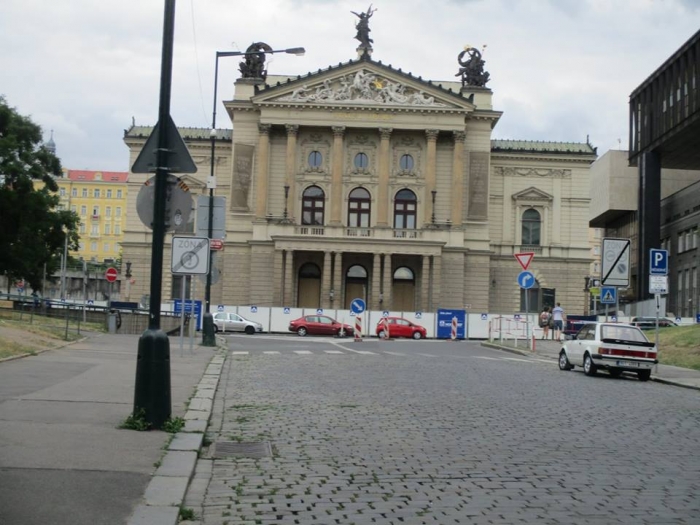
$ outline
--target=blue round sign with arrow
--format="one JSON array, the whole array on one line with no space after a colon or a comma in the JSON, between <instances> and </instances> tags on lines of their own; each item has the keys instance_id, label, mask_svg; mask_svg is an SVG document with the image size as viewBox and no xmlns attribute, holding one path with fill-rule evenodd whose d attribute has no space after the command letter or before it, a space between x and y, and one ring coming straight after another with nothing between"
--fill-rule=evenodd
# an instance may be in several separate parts
<instances>
[{"instance_id":1,"label":"blue round sign with arrow","mask_svg":"<svg viewBox=\"0 0 700 525\"><path fill-rule=\"evenodd\" d=\"M533 273L529 271L522 271L518 276L517 280L520 287L524 289L528 289L533 287L535 283L535 278Z\"/></svg>"},{"instance_id":2,"label":"blue round sign with arrow","mask_svg":"<svg viewBox=\"0 0 700 525\"><path fill-rule=\"evenodd\" d=\"M360 314L364 312L366 308L366 304L364 300L360 298L357 298L352 300L351 305L351 311L356 314Z\"/></svg>"}]
</instances>

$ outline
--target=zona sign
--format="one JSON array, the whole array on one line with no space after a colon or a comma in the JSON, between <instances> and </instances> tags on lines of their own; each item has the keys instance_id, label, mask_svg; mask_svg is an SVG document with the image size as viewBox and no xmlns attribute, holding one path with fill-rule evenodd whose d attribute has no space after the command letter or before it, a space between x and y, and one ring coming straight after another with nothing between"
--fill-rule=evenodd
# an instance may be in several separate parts
<instances>
[{"instance_id":1,"label":"zona sign","mask_svg":"<svg viewBox=\"0 0 700 525\"><path fill-rule=\"evenodd\" d=\"M118 272L116 268L112 267L111 267L107 269L105 273L105 277L108 282L114 282L117 280Z\"/></svg>"}]
</instances>

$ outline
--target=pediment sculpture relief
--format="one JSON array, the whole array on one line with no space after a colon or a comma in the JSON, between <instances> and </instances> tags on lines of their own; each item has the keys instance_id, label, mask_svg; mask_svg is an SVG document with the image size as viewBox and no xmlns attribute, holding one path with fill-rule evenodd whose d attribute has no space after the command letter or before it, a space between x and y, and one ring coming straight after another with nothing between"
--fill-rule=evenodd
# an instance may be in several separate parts
<instances>
[{"instance_id":1,"label":"pediment sculpture relief","mask_svg":"<svg viewBox=\"0 0 700 525\"><path fill-rule=\"evenodd\" d=\"M279 98L278 101L305 102L346 102L362 104L371 103L417 106L445 107L447 105L436 101L434 97L428 95L421 91L408 87L403 84L379 77L368 71L361 70L344 76L334 83L327 79L320 85L314 87L302 86L294 90L292 94Z\"/></svg>"}]
</instances>

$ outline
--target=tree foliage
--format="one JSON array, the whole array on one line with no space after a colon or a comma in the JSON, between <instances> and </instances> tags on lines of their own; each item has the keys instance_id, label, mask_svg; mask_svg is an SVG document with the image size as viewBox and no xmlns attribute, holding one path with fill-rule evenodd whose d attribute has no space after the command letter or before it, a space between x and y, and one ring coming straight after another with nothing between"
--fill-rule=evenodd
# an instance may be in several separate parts
<instances>
[{"instance_id":1,"label":"tree foliage","mask_svg":"<svg viewBox=\"0 0 700 525\"><path fill-rule=\"evenodd\" d=\"M58 186L54 178L62 176L61 164L58 158L43 146L41 128L28 117L20 115L15 108L9 107L4 97L0 97L0 272L6 275L10 282L23 279L35 290L41 290L45 264L47 274L51 275L59 269L65 241L68 235L68 249L77 249L79 237L77 233L78 216L74 212L59 209Z\"/></svg>"}]
</instances>

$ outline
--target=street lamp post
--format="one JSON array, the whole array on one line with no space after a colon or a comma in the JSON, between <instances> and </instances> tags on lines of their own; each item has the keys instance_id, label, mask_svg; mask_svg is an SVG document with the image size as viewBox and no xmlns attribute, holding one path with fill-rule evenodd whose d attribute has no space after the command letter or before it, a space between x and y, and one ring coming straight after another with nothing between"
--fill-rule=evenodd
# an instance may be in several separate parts
<instances>
[{"instance_id":1,"label":"street lamp post","mask_svg":"<svg viewBox=\"0 0 700 525\"><path fill-rule=\"evenodd\" d=\"M435 202L436 198L437 190L431 190L432 200L432 211L431 220L432 224L435 224Z\"/></svg>"},{"instance_id":2,"label":"street lamp post","mask_svg":"<svg viewBox=\"0 0 700 525\"><path fill-rule=\"evenodd\" d=\"M245 52L235 51L216 51L212 121L212 125L210 133L211 146L210 175L208 182L209 194L208 227L208 236L211 240L213 232L214 191L216 187L215 170L216 124L217 93L218 81L218 70L219 58L237 56L258 56L266 54L283 53L301 56L306 52L303 47L274 50L265 44L259 43L250 46ZM211 299L211 273L212 257L210 252L209 265L206 281L205 294L205 310L203 316L203 335L202 346L216 346L213 316L210 311Z\"/></svg>"}]
</instances>

